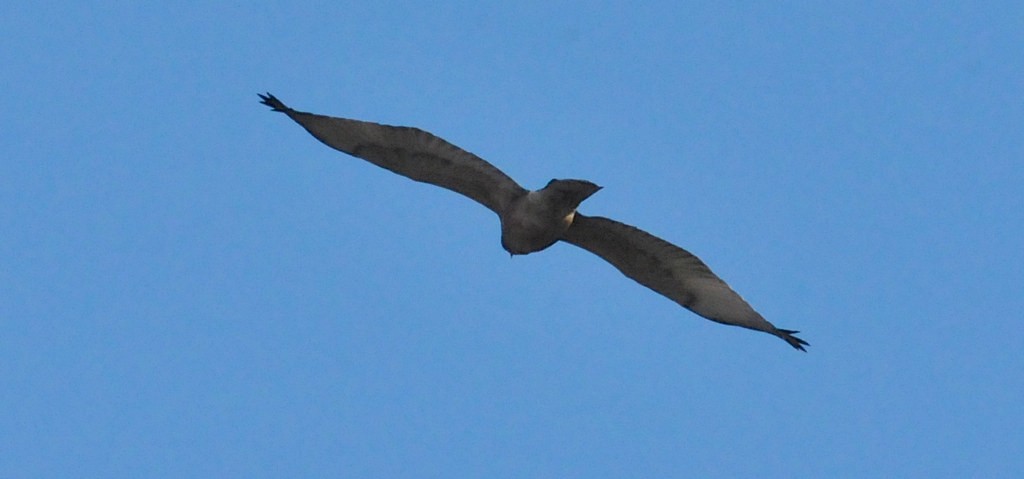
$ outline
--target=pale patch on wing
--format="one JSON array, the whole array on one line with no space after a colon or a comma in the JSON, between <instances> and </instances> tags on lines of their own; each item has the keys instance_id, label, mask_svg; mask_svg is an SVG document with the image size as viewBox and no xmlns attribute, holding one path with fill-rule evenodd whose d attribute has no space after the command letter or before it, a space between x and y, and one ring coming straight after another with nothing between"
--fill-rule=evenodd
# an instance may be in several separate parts
<instances>
[{"instance_id":1,"label":"pale patch on wing","mask_svg":"<svg viewBox=\"0 0 1024 479\"><path fill-rule=\"evenodd\" d=\"M514 198L526 194L526 190L490 163L428 132L416 128L392 126L356 120L332 117L293 110L272 95L261 95L263 103L286 114L326 145L417 181L432 184L461 193L500 214Z\"/></svg>"},{"instance_id":2,"label":"pale patch on wing","mask_svg":"<svg viewBox=\"0 0 1024 479\"><path fill-rule=\"evenodd\" d=\"M779 336L795 348L802 350L807 343L792 335L792 331L778 329L759 314L738 294L708 268L700 259L683 249L634 227L602 217L590 217L577 213L563 240L596 254L606 260L635 281L667 297L705 318L718 322L766 332Z\"/></svg>"}]
</instances>

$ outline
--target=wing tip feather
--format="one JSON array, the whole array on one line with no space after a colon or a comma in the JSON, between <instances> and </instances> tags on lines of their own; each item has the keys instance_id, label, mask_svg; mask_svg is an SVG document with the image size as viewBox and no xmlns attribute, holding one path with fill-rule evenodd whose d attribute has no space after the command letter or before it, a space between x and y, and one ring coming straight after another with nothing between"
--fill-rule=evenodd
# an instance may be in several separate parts
<instances>
[{"instance_id":1,"label":"wing tip feather","mask_svg":"<svg viewBox=\"0 0 1024 479\"><path fill-rule=\"evenodd\" d=\"M265 105L269 107L274 111L281 112L287 112L291 109L273 95L267 91L266 95L257 93L261 100L260 103Z\"/></svg>"},{"instance_id":2,"label":"wing tip feather","mask_svg":"<svg viewBox=\"0 0 1024 479\"><path fill-rule=\"evenodd\" d=\"M810 346L809 343L795 336L799 331L781 329L777 329L775 334L784 340L790 345L796 349L801 351L806 352L805 346Z\"/></svg>"}]
</instances>

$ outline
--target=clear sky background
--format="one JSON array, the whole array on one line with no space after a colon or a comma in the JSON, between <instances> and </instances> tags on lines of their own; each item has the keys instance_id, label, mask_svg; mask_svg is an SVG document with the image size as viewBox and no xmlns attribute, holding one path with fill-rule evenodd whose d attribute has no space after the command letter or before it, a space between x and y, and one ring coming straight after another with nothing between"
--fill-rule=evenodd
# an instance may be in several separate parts
<instances>
[{"instance_id":1,"label":"clear sky background","mask_svg":"<svg viewBox=\"0 0 1024 479\"><path fill-rule=\"evenodd\" d=\"M0 477L760 477L1017 477L1024 468L1024 187L1024 9L1019 2L618 2L406 2L222 3L7 2L0 6L2 111L0 123ZM768 335L708 322L627 279L600 258L566 244L513 260L500 248L497 216L455 193L408 180L326 148L289 120L256 102L268 90L296 109L424 128L484 157L532 189L554 178L586 178L606 187L580 209L638 226L697 253L776 326L799 330L811 346L805 355Z\"/></svg>"}]
</instances>

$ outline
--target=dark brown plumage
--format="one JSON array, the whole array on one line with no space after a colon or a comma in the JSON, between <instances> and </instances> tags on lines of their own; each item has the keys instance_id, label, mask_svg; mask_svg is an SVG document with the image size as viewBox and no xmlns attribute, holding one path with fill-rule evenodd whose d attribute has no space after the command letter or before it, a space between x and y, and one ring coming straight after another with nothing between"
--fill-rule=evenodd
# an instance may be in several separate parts
<instances>
[{"instance_id":1,"label":"dark brown plumage","mask_svg":"<svg viewBox=\"0 0 1024 479\"><path fill-rule=\"evenodd\" d=\"M262 103L287 115L326 145L406 177L452 190L472 199L494 211L501 221L501 246L512 254L527 254L545 249L560 240L582 248L606 260L627 276L705 318L721 323L769 333L779 337L798 350L804 351L808 343L795 336L796 331L777 328L766 320L694 255L683 249L634 227L605 218L585 216L575 211L579 204L601 188L585 180L553 180L540 190L528 191L488 162L436 136L417 128L392 126L302 112L292 109L269 93L260 97Z\"/></svg>"}]
</instances>

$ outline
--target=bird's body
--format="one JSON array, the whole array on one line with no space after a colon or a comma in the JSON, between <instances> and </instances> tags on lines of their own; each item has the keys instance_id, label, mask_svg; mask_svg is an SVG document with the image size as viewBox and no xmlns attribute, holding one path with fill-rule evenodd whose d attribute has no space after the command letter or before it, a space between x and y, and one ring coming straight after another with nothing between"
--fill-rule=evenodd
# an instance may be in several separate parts
<instances>
[{"instance_id":1,"label":"bird's body","mask_svg":"<svg viewBox=\"0 0 1024 479\"><path fill-rule=\"evenodd\" d=\"M301 112L288 107L271 94L260 96L264 104L287 115L328 146L415 180L440 186L460 193L486 206L498 215L501 223L501 245L511 254L528 254L544 250L560 240L576 245L605 259L627 276L698 314L713 321L765 332L778 336L796 349L803 350L808 343L794 336L795 331L777 328L766 320L695 256L680 248L634 227L605 218L584 216L576 211L579 204L602 188L586 180L552 180L541 190L528 191L488 162L429 133L415 128L391 126Z\"/></svg>"},{"instance_id":2,"label":"bird's body","mask_svg":"<svg viewBox=\"0 0 1024 479\"><path fill-rule=\"evenodd\" d=\"M501 242L504 249L512 254L527 254L545 249L561 239L573 222L576 208L580 203L601 188L590 182L579 180L553 180L543 189L529 192L513 200L509 207L499 214L502 228Z\"/></svg>"}]
</instances>

